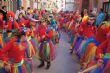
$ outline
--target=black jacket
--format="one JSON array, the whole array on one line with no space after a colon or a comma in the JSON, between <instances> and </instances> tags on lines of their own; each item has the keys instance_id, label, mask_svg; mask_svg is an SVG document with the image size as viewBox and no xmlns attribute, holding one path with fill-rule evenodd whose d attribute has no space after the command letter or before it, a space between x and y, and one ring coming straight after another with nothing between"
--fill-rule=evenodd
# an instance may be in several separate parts
<instances>
[{"instance_id":1,"label":"black jacket","mask_svg":"<svg viewBox=\"0 0 110 73\"><path fill-rule=\"evenodd\" d=\"M3 14L3 20L7 21L6 20L6 14L8 13L2 10L0 10L0 13Z\"/></svg>"}]
</instances>

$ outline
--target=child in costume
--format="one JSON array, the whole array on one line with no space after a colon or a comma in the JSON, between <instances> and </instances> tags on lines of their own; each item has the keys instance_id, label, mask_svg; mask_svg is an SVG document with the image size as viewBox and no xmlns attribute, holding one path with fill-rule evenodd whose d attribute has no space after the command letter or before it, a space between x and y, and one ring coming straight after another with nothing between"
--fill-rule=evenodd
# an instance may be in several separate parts
<instances>
[{"instance_id":1,"label":"child in costume","mask_svg":"<svg viewBox=\"0 0 110 73\"><path fill-rule=\"evenodd\" d=\"M18 34L18 33L15 35L14 36L4 47L1 51L1 54L0 52L1 56L0 54L1 57L4 63L4 67L7 72L8 70L8 73L31 73L27 70L29 70L29 68L24 61L25 59L25 50L24 39L24 35L22 34Z\"/></svg>"},{"instance_id":2,"label":"child in costume","mask_svg":"<svg viewBox=\"0 0 110 73\"><path fill-rule=\"evenodd\" d=\"M39 49L39 54L41 63L38 67L40 68L44 66L44 62L48 62L47 63L46 69L49 69L51 64L51 61L54 59L55 55L54 53L55 49L55 48L51 40L52 38L52 30L51 29L47 29L46 27L46 23L44 22L40 25L42 25L41 28L41 30L39 30L39 34L41 39L41 41Z\"/></svg>"},{"instance_id":3,"label":"child in costume","mask_svg":"<svg viewBox=\"0 0 110 73\"><path fill-rule=\"evenodd\" d=\"M92 42L92 45L94 42L95 46L94 47L96 46L96 47L103 43L104 41L107 40L106 36L108 32L110 31L110 26L109 23L106 22L103 22L100 27L99 26L96 33L96 39L95 40L90 40L90 42ZM87 54L88 54L88 56L89 56L90 53L91 53L91 56L94 56L94 59L91 58L91 61L89 61L89 63L88 64L86 64L86 68L87 68L85 71L87 72L86 70L90 69L89 71L92 73L101 73L101 68L97 68L97 64L96 64L96 61L95 58L97 55L94 54L96 53L97 47L96 50L94 50L95 53L92 53L93 51L92 50L96 48L92 48L92 46L90 48L86 49L86 52L85 52L86 54L85 54L88 59L88 60L90 60L90 58L89 57L87 57ZM97 69L93 70L91 68L93 68L94 69L94 66ZM89 46L91 43L88 46L89 47ZM92 71L90 71L91 69ZM96 67L95 64L96 64ZM91 52L89 53L89 52ZM83 57L84 58L84 57Z\"/></svg>"},{"instance_id":4,"label":"child in costume","mask_svg":"<svg viewBox=\"0 0 110 73\"><path fill-rule=\"evenodd\" d=\"M68 33L71 38L70 41L71 46L74 46L72 44L74 40L75 35L76 35L78 25L79 27L80 21L80 16L79 11L76 11L74 17L73 15L73 20L71 21L71 25L70 23L68 30L69 28L69 33Z\"/></svg>"},{"instance_id":5,"label":"child in costume","mask_svg":"<svg viewBox=\"0 0 110 73\"><path fill-rule=\"evenodd\" d=\"M13 12L9 11L8 13L7 11L7 19L8 19L6 23L7 27L6 29L9 30L14 31L12 32L16 31L20 31L20 28L18 24L15 20L15 14Z\"/></svg>"},{"instance_id":6,"label":"child in costume","mask_svg":"<svg viewBox=\"0 0 110 73\"><path fill-rule=\"evenodd\" d=\"M37 46L33 44L32 36L31 35L32 33L30 29L28 27L26 31L25 30L25 35L26 39L25 37L26 40L25 41L27 46L25 50L26 55L25 53L26 60L25 60L27 64L28 64L31 69L30 71L33 72L33 62L32 58L35 54L35 49L36 51ZM36 47L35 48L35 46L36 46Z\"/></svg>"},{"instance_id":7,"label":"child in costume","mask_svg":"<svg viewBox=\"0 0 110 73\"><path fill-rule=\"evenodd\" d=\"M101 66L101 64L104 64L103 69L102 67L101 73L109 73L110 72L109 67L110 69L110 46L109 48L110 44L110 30L109 33L107 35L107 39L102 43L98 46L96 53L96 57L98 61L98 65Z\"/></svg>"},{"instance_id":8,"label":"child in costume","mask_svg":"<svg viewBox=\"0 0 110 73\"><path fill-rule=\"evenodd\" d=\"M24 27L24 29L26 25L29 24L29 20L25 20L25 18L24 18L22 13L20 13L18 17L17 21L20 26L20 27Z\"/></svg>"},{"instance_id":9,"label":"child in costume","mask_svg":"<svg viewBox=\"0 0 110 73\"><path fill-rule=\"evenodd\" d=\"M59 31L58 30L57 22L53 16L52 15L48 17L50 17L50 27L52 28L53 32L53 39L52 40L54 44L55 42L55 44L59 41L60 35Z\"/></svg>"},{"instance_id":10,"label":"child in costume","mask_svg":"<svg viewBox=\"0 0 110 73\"><path fill-rule=\"evenodd\" d=\"M85 26L84 28L83 26L83 35L86 41L84 44L85 45L86 43L86 45L90 43L91 40L95 39L96 32L96 28L94 24L95 21L94 16L93 18L92 16L88 18L88 21L86 25ZM80 56L82 56L82 52L80 52ZM83 46L80 51L84 51L82 48L83 48ZM88 43L87 44L87 42L88 42Z\"/></svg>"},{"instance_id":11,"label":"child in costume","mask_svg":"<svg viewBox=\"0 0 110 73\"><path fill-rule=\"evenodd\" d=\"M82 21L78 27L77 28L77 32L74 38L74 41L73 41L71 53L72 53L74 49L75 53L77 53L77 51L79 48L81 44L84 39L83 34L83 28L87 25L88 19L88 14L86 8L84 11L84 15L82 19Z\"/></svg>"}]
</instances>

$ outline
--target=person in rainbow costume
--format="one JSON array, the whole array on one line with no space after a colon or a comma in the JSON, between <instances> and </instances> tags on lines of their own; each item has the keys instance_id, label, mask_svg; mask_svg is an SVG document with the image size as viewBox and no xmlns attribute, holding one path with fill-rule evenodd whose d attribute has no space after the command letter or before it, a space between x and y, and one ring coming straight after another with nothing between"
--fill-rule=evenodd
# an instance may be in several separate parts
<instances>
[{"instance_id":1,"label":"person in rainbow costume","mask_svg":"<svg viewBox=\"0 0 110 73\"><path fill-rule=\"evenodd\" d=\"M20 31L20 28L18 24L15 20L15 15L12 11L8 11L6 17L7 15L7 19L6 26L7 24L6 29L6 30L13 31L13 32L18 31Z\"/></svg>"},{"instance_id":2,"label":"person in rainbow costume","mask_svg":"<svg viewBox=\"0 0 110 73\"><path fill-rule=\"evenodd\" d=\"M87 25L88 19L88 14L86 8L84 11L84 18L83 16L81 24L77 27L77 31L75 32L78 32L74 34L76 34L74 38L74 41L73 41L71 53L74 51L76 53L78 53L78 50L81 44L84 39L83 34L83 28Z\"/></svg>"},{"instance_id":3,"label":"person in rainbow costume","mask_svg":"<svg viewBox=\"0 0 110 73\"><path fill-rule=\"evenodd\" d=\"M46 69L49 69L51 65L51 61L54 60L55 56L55 48L52 41L51 42L52 38L52 30L47 26L45 22L42 22L40 26L39 34L40 38L40 42L39 53L41 64L37 67L40 68L42 67L46 64L44 62L48 63L47 64Z\"/></svg>"},{"instance_id":4,"label":"person in rainbow costume","mask_svg":"<svg viewBox=\"0 0 110 73\"><path fill-rule=\"evenodd\" d=\"M100 55L99 57L99 54L101 53L105 54L106 53L106 49L105 51L104 49L103 52L100 52L100 49L102 51L102 49L99 48L101 48L105 49L104 48L100 46L104 43L104 41L108 40L108 34L110 31L110 26L108 22L103 22L100 27L99 26L96 33L96 37L95 40L91 40L90 42L91 42L90 44L89 42L87 47L90 47L86 49L85 54L86 54L85 58L88 58L89 61L87 65L86 63L85 71L84 69L81 73L89 72L90 73L103 73L103 71L105 67L101 68L103 67L99 64L103 63L100 61L100 56L102 60L104 56ZM92 46L89 46L92 45L93 45L93 47L97 46L96 47L96 49L94 48L94 52L91 51L93 50ZM93 56L90 58L89 57L89 56ZM91 44L92 42L93 44ZM91 52L91 55L90 54Z\"/></svg>"},{"instance_id":5,"label":"person in rainbow costume","mask_svg":"<svg viewBox=\"0 0 110 73\"><path fill-rule=\"evenodd\" d=\"M0 53L1 60L3 61L3 65L6 72L4 73L8 72L9 73L30 73L29 70L30 69L28 65L27 67L27 64L25 62L25 47L24 43L25 45L24 41L24 37L25 37L23 33L16 33L12 39L10 39L10 40L2 49Z\"/></svg>"},{"instance_id":6,"label":"person in rainbow costume","mask_svg":"<svg viewBox=\"0 0 110 73\"><path fill-rule=\"evenodd\" d=\"M52 40L54 44L55 42L55 45L60 38L60 35L57 24L57 21L56 21L54 16L52 15L48 16L50 17L50 26L53 31L53 40Z\"/></svg>"}]
</instances>

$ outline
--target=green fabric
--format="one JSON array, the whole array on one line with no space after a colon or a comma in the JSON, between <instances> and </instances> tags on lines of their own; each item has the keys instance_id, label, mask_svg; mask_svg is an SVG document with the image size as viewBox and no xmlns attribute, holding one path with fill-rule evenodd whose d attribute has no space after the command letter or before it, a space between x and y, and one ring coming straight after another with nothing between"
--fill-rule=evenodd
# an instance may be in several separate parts
<instances>
[{"instance_id":1,"label":"green fabric","mask_svg":"<svg viewBox=\"0 0 110 73\"><path fill-rule=\"evenodd\" d=\"M44 47L44 54L46 61L47 59L47 54L46 50L47 46L45 42Z\"/></svg>"},{"instance_id":2,"label":"green fabric","mask_svg":"<svg viewBox=\"0 0 110 73\"><path fill-rule=\"evenodd\" d=\"M26 71L27 69L28 73L31 73L31 71L28 63L27 65L25 61L24 64L26 67Z\"/></svg>"},{"instance_id":3,"label":"green fabric","mask_svg":"<svg viewBox=\"0 0 110 73\"><path fill-rule=\"evenodd\" d=\"M46 51L47 53L47 57L49 60L50 52L50 47L48 42Z\"/></svg>"},{"instance_id":4,"label":"green fabric","mask_svg":"<svg viewBox=\"0 0 110 73\"><path fill-rule=\"evenodd\" d=\"M110 53L106 53L104 56L104 58L110 58Z\"/></svg>"},{"instance_id":5,"label":"green fabric","mask_svg":"<svg viewBox=\"0 0 110 73\"><path fill-rule=\"evenodd\" d=\"M14 64L15 67L21 66L24 62L24 60L23 60L19 63Z\"/></svg>"}]
</instances>

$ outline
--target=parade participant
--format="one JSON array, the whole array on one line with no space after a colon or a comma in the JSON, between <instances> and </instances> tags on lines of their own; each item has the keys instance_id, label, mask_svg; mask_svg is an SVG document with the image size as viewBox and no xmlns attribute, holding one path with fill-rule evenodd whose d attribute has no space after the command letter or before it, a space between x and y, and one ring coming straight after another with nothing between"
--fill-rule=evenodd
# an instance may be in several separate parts
<instances>
[{"instance_id":1,"label":"parade participant","mask_svg":"<svg viewBox=\"0 0 110 73\"><path fill-rule=\"evenodd\" d=\"M84 28L83 29L83 35L85 39L84 41L86 41L84 45L83 43L84 48L86 43L86 45L90 43L91 40L95 39L96 29L94 24L95 20L94 17L90 16L88 19L88 21ZM79 51L84 51L84 49L80 48ZM79 52L80 56L82 56L82 52Z\"/></svg>"},{"instance_id":2,"label":"parade participant","mask_svg":"<svg viewBox=\"0 0 110 73\"><path fill-rule=\"evenodd\" d=\"M23 16L25 16L25 12L24 7L20 7L19 10L16 11L15 18L17 20L19 16L19 14L21 14L22 12Z\"/></svg>"},{"instance_id":3,"label":"parade participant","mask_svg":"<svg viewBox=\"0 0 110 73\"><path fill-rule=\"evenodd\" d=\"M8 11L6 17L7 15L7 19L6 26L7 26L6 30L11 30L12 32L16 31L20 31L20 28L18 24L15 20L15 15L12 11Z\"/></svg>"},{"instance_id":4,"label":"parade participant","mask_svg":"<svg viewBox=\"0 0 110 73\"><path fill-rule=\"evenodd\" d=\"M74 38L73 44L71 45L73 45L72 48L71 53L73 53L73 49L77 55L77 53L79 48L81 44L84 39L83 33L83 29L87 24L88 20L88 16L87 9L84 10L84 15L82 19L82 21L80 25L80 26L77 27L77 32Z\"/></svg>"},{"instance_id":5,"label":"parade participant","mask_svg":"<svg viewBox=\"0 0 110 73\"><path fill-rule=\"evenodd\" d=\"M96 29L94 25L95 19L94 17L90 16L88 19L88 21L86 25L83 29L84 29L83 32L83 36L87 38L92 38L90 37L95 38Z\"/></svg>"},{"instance_id":6,"label":"parade participant","mask_svg":"<svg viewBox=\"0 0 110 73\"><path fill-rule=\"evenodd\" d=\"M54 28L55 28L56 24L56 22L53 16L53 15L48 16L50 17L50 26Z\"/></svg>"},{"instance_id":7,"label":"parade participant","mask_svg":"<svg viewBox=\"0 0 110 73\"><path fill-rule=\"evenodd\" d=\"M89 42L92 42L92 44L91 45L94 45L95 44L95 46L92 48L92 46L89 47L90 44L88 45L89 48L88 49L86 49L86 52L85 52L86 54L85 54L86 56L85 57L87 57L89 61L91 59L91 61L88 62L88 64L85 65L86 66L86 69L83 72L88 72L89 71L91 73L92 72L92 73L101 73L102 70L101 70L101 68L98 67L98 65L96 64L97 63L95 57L97 57L97 55L94 54L96 53L97 47L95 51L95 46L98 47L99 45L102 44L104 41L107 40L107 37L106 36L107 34L110 31L110 26L109 23L106 22L103 22L100 27L99 26L96 33L96 39L95 40L91 40ZM91 53L91 58L89 58L89 55ZM94 59L92 59L92 56L94 57ZM87 57L87 54L88 54L88 57ZM93 44L93 43L95 43ZM89 52L91 52L89 53ZM90 47L91 47L91 48ZM106 51L106 50L105 50ZM94 52L93 51L94 51ZM84 58L84 57L83 57ZM85 60L86 61L86 60ZM95 70L94 69L95 69ZM92 70L92 71L91 71Z\"/></svg>"},{"instance_id":8,"label":"parade participant","mask_svg":"<svg viewBox=\"0 0 110 73\"><path fill-rule=\"evenodd\" d=\"M107 35L107 39L102 43L98 46L96 53L96 57L98 61L98 65L101 66L103 64L104 64L104 68L103 66L101 73L109 73L110 71L109 72L110 64L110 47L109 49L110 43L110 30L109 33Z\"/></svg>"},{"instance_id":9,"label":"parade participant","mask_svg":"<svg viewBox=\"0 0 110 73\"><path fill-rule=\"evenodd\" d=\"M100 9L100 12L96 19L96 23L95 24L97 27L100 26L100 25L103 21L105 17L103 10L104 9Z\"/></svg>"},{"instance_id":10,"label":"parade participant","mask_svg":"<svg viewBox=\"0 0 110 73\"><path fill-rule=\"evenodd\" d=\"M43 29L39 30L39 34L41 39L41 43L39 49L40 50L39 53L41 60L40 58L41 64L37 67L39 68L43 67L45 65L44 62L48 62L47 63L46 69L49 69L51 64L51 61L54 59L55 55L54 53L55 49L55 48L51 40L52 38L52 30L51 29L47 29L46 27L46 23L44 21L41 25L43 26L41 28Z\"/></svg>"},{"instance_id":11,"label":"parade participant","mask_svg":"<svg viewBox=\"0 0 110 73\"><path fill-rule=\"evenodd\" d=\"M33 14L34 12L33 17L34 19L38 20L38 10L36 9L34 9Z\"/></svg>"},{"instance_id":12,"label":"parade participant","mask_svg":"<svg viewBox=\"0 0 110 73\"><path fill-rule=\"evenodd\" d=\"M29 20L25 20L24 16L23 18L23 13L20 13L18 17L17 21L20 26L20 27L24 27L24 28L28 25L30 21Z\"/></svg>"},{"instance_id":13,"label":"parade participant","mask_svg":"<svg viewBox=\"0 0 110 73\"><path fill-rule=\"evenodd\" d=\"M26 60L25 59L26 63L28 63L30 68L32 69L29 71L33 72L33 62L32 58L35 54L35 50L36 50L37 46L35 47L34 45L33 47L32 40L32 33L30 29L28 27L25 31L25 33L26 41L25 39L27 47L25 50L26 56L25 54Z\"/></svg>"},{"instance_id":14,"label":"parade participant","mask_svg":"<svg viewBox=\"0 0 110 73\"><path fill-rule=\"evenodd\" d=\"M5 45L3 49L2 49L0 54L2 54L0 56L2 59L4 63L4 67L7 72L8 70L8 73L31 73L29 71L29 67L25 64L24 60L26 59L24 59L25 53L25 48L24 44L25 46L24 41L24 34L22 34L16 33L18 34L14 35L14 37Z\"/></svg>"},{"instance_id":15,"label":"parade participant","mask_svg":"<svg viewBox=\"0 0 110 73\"><path fill-rule=\"evenodd\" d=\"M39 48L38 36L38 32L37 31L38 27L34 21L31 27L31 35L32 41L31 42L34 48L35 52L36 58L39 59L39 50L38 46Z\"/></svg>"},{"instance_id":16,"label":"parade participant","mask_svg":"<svg viewBox=\"0 0 110 73\"><path fill-rule=\"evenodd\" d=\"M96 36L96 40L99 44L98 45L105 41L106 37L106 36L109 31L110 26L108 22L102 22L102 23L97 29Z\"/></svg>"},{"instance_id":17,"label":"parade participant","mask_svg":"<svg viewBox=\"0 0 110 73\"><path fill-rule=\"evenodd\" d=\"M77 30L78 25L79 27L81 17L80 16L78 9L75 13L74 17L73 15L73 20L71 20L71 22L68 29L69 29L69 33L68 33L71 38L70 41L71 47L74 40L75 35Z\"/></svg>"},{"instance_id":18,"label":"parade participant","mask_svg":"<svg viewBox=\"0 0 110 73\"><path fill-rule=\"evenodd\" d=\"M84 16L82 18L81 26L85 26L87 23L88 18L88 14L87 9L84 9Z\"/></svg>"},{"instance_id":19,"label":"parade participant","mask_svg":"<svg viewBox=\"0 0 110 73\"><path fill-rule=\"evenodd\" d=\"M105 57L102 54L106 54L106 52L110 52L106 50L108 49L107 45L110 44L107 41L109 41L109 36L108 36L109 35L110 27L109 23L105 22L102 23L102 25L100 26L101 28L100 28L100 33L95 36L97 36L96 40L101 44L98 44L99 45L96 52L96 59L98 59L98 63L99 65L102 64L100 63L100 59L103 59L104 60L104 62L107 62L106 60L108 60L109 58L107 57L107 59L105 58L107 55L105 55ZM98 66L95 70L91 71L95 73L107 73L103 71L104 70L103 68L99 68ZM104 63L104 68L106 68L106 65L107 63ZM104 48L104 47L107 47L107 48ZM103 52L102 52L102 49L103 49ZM108 64L108 66L110 65ZM104 50L104 49L106 49ZM100 36L101 35L101 36ZM98 37L99 36L99 37ZM106 36L107 36L107 37ZM105 44L106 43L106 44ZM107 44L108 43L108 44ZM106 46L105 45L106 45Z\"/></svg>"},{"instance_id":20,"label":"parade participant","mask_svg":"<svg viewBox=\"0 0 110 73\"><path fill-rule=\"evenodd\" d=\"M60 34L60 32L59 34L57 23L55 19L52 15L48 16L50 17L50 26L53 32L53 39L52 40L55 45L59 40Z\"/></svg>"}]
</instances>

